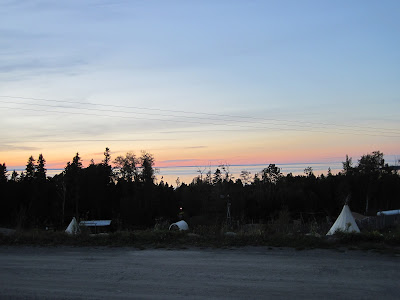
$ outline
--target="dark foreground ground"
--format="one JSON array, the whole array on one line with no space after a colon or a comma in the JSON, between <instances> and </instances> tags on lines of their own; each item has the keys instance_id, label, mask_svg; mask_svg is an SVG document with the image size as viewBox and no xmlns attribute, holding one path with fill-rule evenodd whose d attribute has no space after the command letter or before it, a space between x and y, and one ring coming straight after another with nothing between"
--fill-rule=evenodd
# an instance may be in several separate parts
<instances>
[{"instance_id":1,"label":"dark foreground ground","mask_svg":"<svg viewBox=\"0 0 400 300\"><path fill-rule=\"evenodd\" d=\"M321 298L342 299L400 299L399 283L400 260L398 256L355 251L315 250L298 251L291 249L252 247L233 249L146 250L138 250L130 248L42 247L24 247L2 246L0 250L0 299L181 299L219 299L223 298L236 299L265 299L270 298L299 299L317 299Z\"/></svg>"}]
</instances>

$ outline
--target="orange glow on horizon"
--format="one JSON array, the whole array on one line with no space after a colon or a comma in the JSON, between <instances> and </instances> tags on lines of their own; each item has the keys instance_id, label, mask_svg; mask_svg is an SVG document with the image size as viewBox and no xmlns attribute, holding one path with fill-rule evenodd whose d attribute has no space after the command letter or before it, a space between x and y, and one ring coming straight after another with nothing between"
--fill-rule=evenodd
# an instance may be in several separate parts
<instances>
[{"instance_id":1,"label":"orange glow on horizon","mask_svg":"<svg viewBox=\"0 0 400 300\"><path fill-rule=\"evenodd\" d=\"M232 143L200 140L195 144L200 146L192 146L191 142L182 142L172 145L165 143L155 144L145 150L153 155L155 160L155 167L197 166L202 167L221 164L234 165L242 165L300 163L315 162L344 161L346 154L353 158L353 164L363 155L378 150L387 155L397 155L399 146L394 142L381 145L355 141L351 142L347 139L329 141L326 137L322 140L320 136L312 136L304 138L280 139L276 140L261 139L241 141L233 139ZM46 160L46 169L63 169L74 156L78 152L82 160L83 166L87 167L92 159L97 163L101 162L104 157L103 153L105 149L104 145L99 143L95 145L88 144L69 147L63 147L64 145L56 144L42 145L32 150L4 151L0 152L1 158L0 163L5 163L9 171L15 168L24 168L31 154L36 160L41 152ZM119 155L124 155L128 152L132 152L139 158L141 154L140 149L131 149L130 144L110 143L111 162Z\"/></svg>"}]
</instances>

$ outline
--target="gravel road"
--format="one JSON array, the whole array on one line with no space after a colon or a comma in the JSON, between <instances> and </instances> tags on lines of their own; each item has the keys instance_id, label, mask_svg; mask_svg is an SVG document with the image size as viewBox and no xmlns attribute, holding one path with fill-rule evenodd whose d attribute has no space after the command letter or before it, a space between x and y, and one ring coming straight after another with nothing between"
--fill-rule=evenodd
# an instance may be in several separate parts
<instances>
[{"instance_id":1,"label":"gravel road","mask_svg":"<svg viewBox=\"0 0 400 300\"><path fill-rule=\"evenodd\" d=\"M235 299L318 299L400 299L399 281L400 265L400 258L396 256L355 251L315 250L298 251L291 249L256 247L233 249L142 250L127 248L22 247L11 247L1 246L0 251L0 299L184 299L220 299L224 298Z\"/></svg>"}]
</instances>

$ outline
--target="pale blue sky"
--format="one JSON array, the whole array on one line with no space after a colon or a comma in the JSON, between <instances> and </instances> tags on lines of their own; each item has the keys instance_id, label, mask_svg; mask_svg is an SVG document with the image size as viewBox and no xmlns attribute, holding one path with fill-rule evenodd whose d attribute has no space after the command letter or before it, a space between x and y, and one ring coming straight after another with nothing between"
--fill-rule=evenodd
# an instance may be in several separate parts
<instances>
[{"instance_id":1,"label":"pale blue sky","mask_svg":"<svg viewBox=\"0 0 400 300\"><path fill-rule=\"evenodd\" d=\"M93 156L107 146L118 152L145 149L153 152L164 160L192 160L209 156L209 160L247 161L252 155L258 163L264 150L266 159L279 159L280 146L285 153L291 148L293 160L288 152L282 162L311 160L305 155L298 157L298 153L323 153L315 159L336 159L349 153L355 156L378 149L392 156L399 154L400 120L400 1L159 1L0 1L0 97L0 109L2 114L0 155L6 162L11 150L21 153L12 157L12 162L38 152L47 152L51 158L62 151L69 151L71 158L77 150ZM126 105L157 110L135 110L135 118L126 114ZM93 144L97 151L73 140L102 140ZM191 114L192 112L234 116L230 117ZM228 145L239 150L230 154ZM182 111L187 113L160 111L160 109ZM205 149L200 154L192 149ZM243 157L239 151L250 153ZM110 106L94 106L90 104L101 104ZM41 101L33 99L58 100Z\"/></svg>"}]
</instances>

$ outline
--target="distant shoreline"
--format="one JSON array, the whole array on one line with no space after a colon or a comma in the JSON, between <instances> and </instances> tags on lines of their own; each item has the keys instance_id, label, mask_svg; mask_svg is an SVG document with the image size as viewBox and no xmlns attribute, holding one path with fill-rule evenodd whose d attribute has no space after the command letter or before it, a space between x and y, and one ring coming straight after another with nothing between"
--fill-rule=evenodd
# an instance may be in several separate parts
<instances>
[{"instance_id":1,"label":"distant shoreline","mask_svg":"<svg viewBox=\"0 0 400 300\"><path fill-rule=\"evenodd\" d=\"M214 173L217 168L220 168L221 165L215 164L217 165L199 166L174 166L160 167L154 166L157 171L156 176L156 183L161 181L176 185L175 184L179 176L179 182L188 184L192 182L192 180L200 175L206 176L206 173L210 171ZM304 174L304 169L311 166L315 175L318 176L322 174L326 175L330 167L332 174L336 174L342 170L342 162L311 162L309 163L294 163L274 164L279 167L284 175L291 173L294 175L300 175ZM261 172L264 168L268 167L268 164L244 164L230 165L224 165L229 169L229 173L233 176L233 180L240 178L241 171L249 171L252 178L257 173ZM56 168L47 168L47 176L52 177L59 174L64 171L64 169ZM24 171L25 167L14 168L12 167L8 167L9 176L13 170L20 172Z\"/></svg>"}]
</instances>

